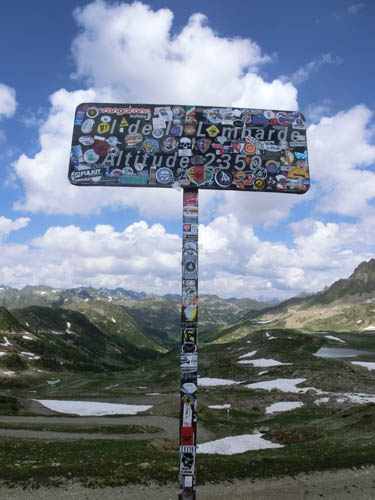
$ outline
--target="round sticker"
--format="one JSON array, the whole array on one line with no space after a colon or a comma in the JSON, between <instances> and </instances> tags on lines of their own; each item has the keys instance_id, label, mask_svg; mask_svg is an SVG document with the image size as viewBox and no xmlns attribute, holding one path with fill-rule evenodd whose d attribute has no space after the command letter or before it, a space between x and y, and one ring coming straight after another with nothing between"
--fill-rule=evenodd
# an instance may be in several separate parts
<instances>
[{"instance_id":1,"label":"round sticker","mask_svg":"<svg viewBox=\"0 0 375 500\"><path fill-rule=\"evenodd\" d=\"M110 125L107 123L103 122L99 123L99 124L97 128L97 132L100 134L104 134L108 133L110 129Z\"/></svg>"},{"instance_id":2,"label":"round sticker","mask_svg":"<svg viewBox=\"0 0 375 500\"><path fill-rule=\"evenodd\" d=\"M96 152L92 149L88 149L84 154L84 160L88 163L95 163L98 161L99 157Z\"/></svg>"},{"instance_id":3,"label":"round sticker","mask_svg":"<svg viewBox=\"0 0 375 500\"><path fill-rule=\"evenodd\" d=\"M106 141L96 141L93 148L96 154L100 156L106 156L108 152L110 144Z\"/></svg>"},{"instance_id":4,"label":"round sticker","mask_svg":"<svg viewBox=\"0 0 375 500\"><path fill-rule=\"evenodd\" d=\"M104 115L100 118L101 122L108 123L111 121L111 117L108 115Z\"/></svg>"},{"instance_id":5,"label":"round sticker","mask_svg":"<svg viewBox=\"0 0 375 500\"><path fill-rule=\"evenodd\" d=\"M150 155L155 155L158 150L159 145L157 140L148 138L143 143L142 148L145 152L146 153Z\"/></svg>"},{"instance_id":6,"label":"round sticker","mask_svg":"<svg viewBox=\"0 0 375 500\"><path fill-rule=\"evenodd\" d=\"M164 130L160 128L156 129L155 128L152 132L153 137L157 139L161 138L164 134Z\"/></svg>"},{"instance_id":7,"label":"round sticker","mask_svg":"<svg viewBox=\"0 0 375 500\"><path fill-rule=\"evenodd\" d=\"M263 189L265 186L265 181L262 179L258 178L254 180L254 186L258 189Z\"/></svg>"},{"instance_id":8,"label":"round sticker","mask_svg":"<svg viewBox=\"0 0 375 500\"><path fill-rule=\"evenodd\" d=\"M220 170L216 173L215 177L216 183L220 186L225 188L230 186L232 184L233 180L233 175L229 173Z\"/></svg>"},{"instance_id":9,"label":"round sticker","mask_svg":"<svg viewBox=\"0 0 375 500\"><path fill-rule=\"evenodd\" d=\"M180 118L184 117L185 113L185 111L183 107L179 106L176 106L172 108L172 112L174 117L176 118Z\"/></svg>"},{"instance_id":10,"label":"round sticker","mask_svg":"<svg viewBox=\"0 0 375 500\"><path fill-rule=\"evenodd\" d=\"M119 169L115 169L111 171L111 176L120 177L122 175L122 171Z\"/></svg>"},{"instance_id":11,"label":"round sticker","mask_svg":"<svg viewBox=\"0 0 375 500\"><path fill-rule=\"evenodd\" d=\"M133 175L134 172L132 168L130 167L124 167L122 170L122 174L125 175Z\"/></svg>"},{"instance_id":12,"label":"round sticker","mask_svg":"<svg viewBox=\"0 0 375 500\"><path fill-rule=\"evenodd\" d=\"M97 108L95 107L89 107L86 112L87 116L90 118L95 118L98 114L99 112Z\"/></svg>"},{"instance_id":13,"label":"round sticker","mask_svg":"<svg viewBox=\"0 0 375 500\"><path fill-rule=\"evenodd\" d=\"M191 136L194 136L196 133L196 127L193 125L186 125L184 129L185 136L186 135Z\"/></svg>"},{"instance_id":14,"label":"round sticker","mask_svg":"<svg viewBox=\"0 0 375 500\"><path fill-rule=\"evenodd\" d=\"M168 153L172 152L176 149L177 145L177 140L173 137L169 137L171 136L167 137L162 141L161 147L163 151Z\"/></svg>"},{"instance_id":15,"label":"round sticker","mask_svg":"<svg viewBox=\"0 0 375 500\"><path fill-rule=\"evenodd\" d=\"M245 153L250 154L255 154L257 149L255 145L249 142L246 142L244 148Z\"/></svg>"},{"instance_id":16,"label":"round sticker","mask_svg":"<svg viewBox=\"0 0 375 500\"><path fill-rule=\"evenodd\" d=\"M158 169L156 173L156 178L159 183L164 184L168 184L172 182L173 180L173 175L172 170L166 167L161 167L163 168Z\"/></svg>"},{"instance_id":17,"label":"round sticker","mask_svg":"<svg viewBox=\"0 0 375 500\"><path fill-rule=\"evenodd\" d=\"M118 138L114 136L112 136L106 139L106 141L112 146L116 146L119 142Z\"/></svg>"}]
</instances>

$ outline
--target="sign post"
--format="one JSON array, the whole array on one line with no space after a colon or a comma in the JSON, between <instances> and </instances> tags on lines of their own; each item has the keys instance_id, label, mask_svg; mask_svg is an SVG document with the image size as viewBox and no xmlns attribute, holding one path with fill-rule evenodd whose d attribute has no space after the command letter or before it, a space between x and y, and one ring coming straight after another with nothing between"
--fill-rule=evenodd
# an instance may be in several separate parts
<instances>
[{"instance_id":1,"label":"sign post","mask_svg":"<svg viewBox=\"0 0 375 500\"><path fill-rule=\"evenodd\" d=\"M180 434L179 500L195 500L196 496L197 402L198 356L198 189L206 189L277 193L303 194L308 190L310 182L308 162L305 119L300 112L244 108L168 105L93 103L82 103L76 108L68 176L71 183L80 186L151 187L183 189L182 274L180 375Z\"/></svg>"}]
</instances>

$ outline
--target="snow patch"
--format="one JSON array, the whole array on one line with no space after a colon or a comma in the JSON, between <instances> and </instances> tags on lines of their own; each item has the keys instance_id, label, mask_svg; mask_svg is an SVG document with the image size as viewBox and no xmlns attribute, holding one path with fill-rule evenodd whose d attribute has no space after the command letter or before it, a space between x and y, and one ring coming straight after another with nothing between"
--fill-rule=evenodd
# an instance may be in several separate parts
<instances>
[{"instance_id":1,"label":"snow patch","mask_svg":"<svg viewBox=\"0 0 375 500\"><path fill-rule=\"evenodd\" d=\"M363 329L363 331L375 331L375 326L371 325L370 326Z\"/></svg>"},{"instance_id":2,"label":"snow patch","mask_svg":"<svg viewBox=\"0 0 375 500\"><path fill-rule=\"evenodd\" d=\"M326 335L325 338L332 340L334 340L342 343L346 343L345 341L337 337L329 335Z\"/></svg>"},{"instance_id":3,"label":"snow patch","mask_svg":"<svg viewBox=\"0 0 375 500\"><path fill-rule=\"evenodd\" d=\"M277 443L273 443L262 438L262 433L256 433L254 434L248 434L224 438L198 445L197 449L197 453L228 455L243 453L252 450L257 450L271 448L279 448L284 447Z\"/></svg>"},{"instance_id":4,"label":"snow patch","mask_svg":"<svg viewBox=\"0 0 375 500\"><path fill-rule=\"evenodd\" d=\"M292 365L292 363L283 363L276 360L271 359L259 358L260 359L238 361L239 364L251 364L256 367L266 367L286 365Z\"/></svg>"},{"instance_id":5,"label":"snow patch","mask_svg":"<svg viewBox=\"0 0 375 500\"><path fill-rule=\"evenodd\" d=\"M303 402L280 402L272 404L266 408L266 414L273 414L271 413L290 411L294 409L299 408L303 406Z\"/></svg>"},{"instance_id":6,"label":"snow patch","mask_svg":"<svg viewBox=\"0 0 375 500\"><path fill-rule=\"evenodd\" d=\"M296 386L307 380L304 378L296 378L294 379L278 379L249 384L244 386L247 388L254 389L262 389L270 391L274 389L280 390L281 392L300 393L305 393L311 389L319 394L327 394L319 389L317 389L310 387L304 388L300 388L296 387Z\"/></svg>"},{"instance_id":7,"label":"snow patch","mask_svg":"<svg viewBox=\"0 0 375 500\"><path fill-rule=\"evenodd\" d=\"M230 385L243 383L241 382L234 381L232 380L215 378L203 377L198 379L198 385L202 387L209 387L213 386Z\"/></svg>"},{"instance_id":8,"label":"snow patch","mask_svg":"<svg viewBox=\"0 0 375 500\"><path fill-rule=\"evenodd\" d=\"M248 353L244 354L239 357L239 359L250 357L256 354L257 351L255 350L256 351L252 351Z\"/></svg>"},{"instance_id":9,"label":"snow patch","mask_svg":"<svg viewBox=\"0 0 375 500\"><path fill-rule=\"evenodd\" d=\"M0 357L5 356L7 353L3 351L0 351Z\"/></svg>"},{"instance_id":10,"label":"snow patch","mask_svg":"<svg viewBox=\"0 0 375 500\"><path fill-rule=\"evenodd\" d=\"M354 362L350 362L354 365L356 365L364 367L371 371L371 370L375 370L375 362L370 362L352 361Z\"/></svg>"},{"instance_id":11,"label":"snow patch","mask_svg":"<svg viewBox=\"0 0 375 500\"><path fill-rule=\"evenodd\" d=\"M4 337L5 342L0 344L2 346L7 347L5 346L10 346L12 345L8 339L7 337Z\"/></svg>"},{"instance_id":12,"label":"snow patch","mask_svg":"<svg viewBox=\"0 0 375 500\"><path fill-rule=\"evenodd\" d=\"M338 403L342 403L348 401L352 403L364 404L369 403L375 403L375 396L363 393L344 393L337 400Z\"/></svg>"},{"instance_id":13,"label":"snow patch","mask_svg":"<svg viewBox=\"0 0 375 500\"><path fill-rule=\"evenodd\" d=\"M113 318L111 318L111 321L114 323L116 323L116 320Z\"/></svg>"},{"instance_id":14,"label":"snow patch","mask_svg":"<svg viewBox=\"0 0 375 500\"><path fill-rule=\"evenodd\" d=\"M231 404L224 404L222 405L209 405L208 408L213 409L229 409L231 408Z\"/></svg>"},{"instance_id":15,"label":"snow patch","mask_svg":"<svg viewBox=\"0 0 375 500\"><path fill-rule=\"evenodd\" d=\"M56 412L72 414L83 416L98 416L120 414L134 415L152 408L152 406L146 405L134 405L111 403L98 402L80 401L47 400L35 400L44 406Z\"/></svg>"}]
</instances>

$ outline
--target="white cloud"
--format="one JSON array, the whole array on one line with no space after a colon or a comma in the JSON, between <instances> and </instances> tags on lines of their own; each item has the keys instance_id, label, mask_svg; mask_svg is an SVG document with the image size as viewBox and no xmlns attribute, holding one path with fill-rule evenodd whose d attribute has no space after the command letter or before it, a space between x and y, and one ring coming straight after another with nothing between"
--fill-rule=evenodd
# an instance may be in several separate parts
<instances>
[{"instance_id":1,"label":"white cloud","mask_svg":"<svg viewBox=\"0 0 375 500\"><path fill-rule=\"evenodd\" d=\"M264 241L257 236L250 224L241 223L234 215L221 216L209 223L199 225L200 252L199 257L199 293L212 293L224 297L278 297L284 299L304 291L316 292L337 279L348 276L359 263L374 257L375 211L357 225L346 223L324 223L310 218L290 225L294 238L289 248L285 243ZM52 227L31 242L30 246L0 243L0 282L20 288L28 284L45 284L61 288L85 285L113 287L122 286L130 289L163 295L167 293L179 293L181 285L181 239L179 235L168 233L161 224L150 225L141 220L117 232L111 225L98 225L92 230L82 230L78 226Z\"/></svg>"},{"instance_id":2,"label":"white cloud","mask_svg":"<svg viewBox=\"0 0 375 500\"><path fill-rule=\"evenodd\" d=\"M15 113L16 106L17 104L15 96L17 95L14 89L0 82L0 116L3 115L9 118Z\"/></svg>"},{"instance_id":3,"label":"white cloud","mask_svg":"<svg viewBox=\"0 0 375 500\"><path fill-rule=\"evenodd\" d=\"M338 65L342 63L342 59L338 57L333 57L331 53L326 53L321 56L313 60L301 67L294 73L290 76L284 76L280 77L283 82L287 81L291 81L295 85L305 82L311 75L313 73L317 72L323 65L330 64Z\"/></svg>"},{"instance_id":4,"label":"white cloud","mask_svg":"<svg viewBox=\"0 0 375 500\"><path fill-rule=\"evenodd\" d=\"M310 170L315 196L320 199L317 206L320 211L354 216L365 215L371 205L371 201L375 196L375 176L374 163L375 157L374 134L369 127L373 112L361 104L344 112L339 112L335 116L322 118L318 124L311 125L307 130Z\"/></svg>"},{"instance_id":5,"label":"white cloud","mask_svg":"<svg viewBox=\"0 0 375 500\"><path fill-rule=\"evenodd\" d=\"M15 231L16 231L25 227L29 224L30 220L29 218L22 217L15 220L12 220L3 216L0 216L0 238L7 236L10 232Z\"/></svg>"},{"instance_id":6,"label":"white cloud","mask_svg":"<svg viewBox=\"0 0 375 500\"><path fill-rule=\"evenodd\" d=\"M76 64L76 78L84 78L91 84L91 89L69 92L61 88L51 96L51 109L45 122L40 128L40 151L33 158L22 154L12 166L24 187L24 198L17 201L13 208L45 213L86 214L98 212L105 207L136 207L142 216L180 218L181 194L169 189L149 189L146 196L144 189L125 188L109 189L100 187L78 188L69 184L67 178L68 165L75 107L81 102L174 102L179 103L227 105L288 109L297 109L297 91L291 83L278 80L267 82L258 74L259 66L271 60L253 40L221 37L208 26L206 18L201 14L194 14L179 32L172 34L173 13L166 8L155 11L140 2L109 5L100 0L75 10L75 18L81 31L73 43L72 49Z\"/></svg>"}]
</instances>

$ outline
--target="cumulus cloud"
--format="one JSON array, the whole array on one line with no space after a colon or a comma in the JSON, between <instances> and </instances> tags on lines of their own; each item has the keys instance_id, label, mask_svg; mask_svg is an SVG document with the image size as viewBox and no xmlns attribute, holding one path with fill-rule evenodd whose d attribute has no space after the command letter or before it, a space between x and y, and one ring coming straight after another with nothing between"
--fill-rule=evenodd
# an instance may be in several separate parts
<instances>
[{"instance_id":1,"label":"cumulus cloud","mask_svg":"<svg viewBox=\"0 0 375 500\"><path fill-rule=\"evenodd\" d=\"M270 242L261 240L250 224L242 223L233 215L221 216L208 223L199 225L199 285L200 293L211 293L228 298L232 296L257 298L262 297L286 299L303 291L316 292L336 280L349 275L359 263L374 256L373 236L375 228L375 214L371 213L357 225L346 223L326 223L313 219L308 219L289 225L293 235L293 243L289 246L282 242ZM110 225L98 225L92 230L82 230L78 226L52 227L28 245L0 244L0 282L21 288L27 284L45 284L62 288L86 285L112 287L122 287L163 295L167 293L179 293L181 288L181 235L170 233L160 224L149 225L144 221L129 225L119 232Z\"/></svg>"},{"instance_id":2,"label":"cumulus cloud","mask_svg":"<svg viewBox=\"0 0 375 500\"><path fill-rule=\"evenodd\" d=\"M375 196L375 175L374 164L375 156L374 135L371 126L372 111L362 105L358 105L347 111L340 112L330 117L323 117L318 124L313 124L308 128L307 133L309 148L309 158L312 179L315 185L314 192L319 201L318 207L320 211L354 216L365 215L371 206L371 201Z\"/></svg>"},{"instance_id":3,"label":"cumulus cloud","mask_svg":"<svg viewBox=\"0 0 375 500\"><path fill-rule=\"evenodd\" d=\"M17 103L16 100L16 93L14 89L0 82L0 116L3 115L8 118L12 116L15 112Z\"/></svg>"},{"instance_id":4,"label":"cumulus cloud","mask_svg":"<svg viewBox=\"0 0 375 500\"><path fill-rule=\"evenodd\" d=\"M259 74L259 67L271 60L253 40L221 37L210 28L207 20L202 14L194 14L179 32L172 34L173 13L167 9L153 10L141 2L113 4L97 1L75 10L74 15L80 31L73 43L72 49L76 65L75 78L85 79L91 88L72 92L60 88L51 97L51 107L47 119L40 128L40 150L33 158L22 154L12 166L24 187L24 198L17 201L14 208L37 212L75 214L88 214L97 212L106 207L122 208L134 207L144 216L180 218L181 195L170 189L149 189L146 197L143 189L126 188L108 189L99 187L81 188L69 185L67 178L69 155L75 107L81 102L161 102L226 105L289 109L297 109L297 91L291 83L278 80L267 82ZM212 196L204 198L208 207L214 203Z\"/></svg>"}]
</instances>

